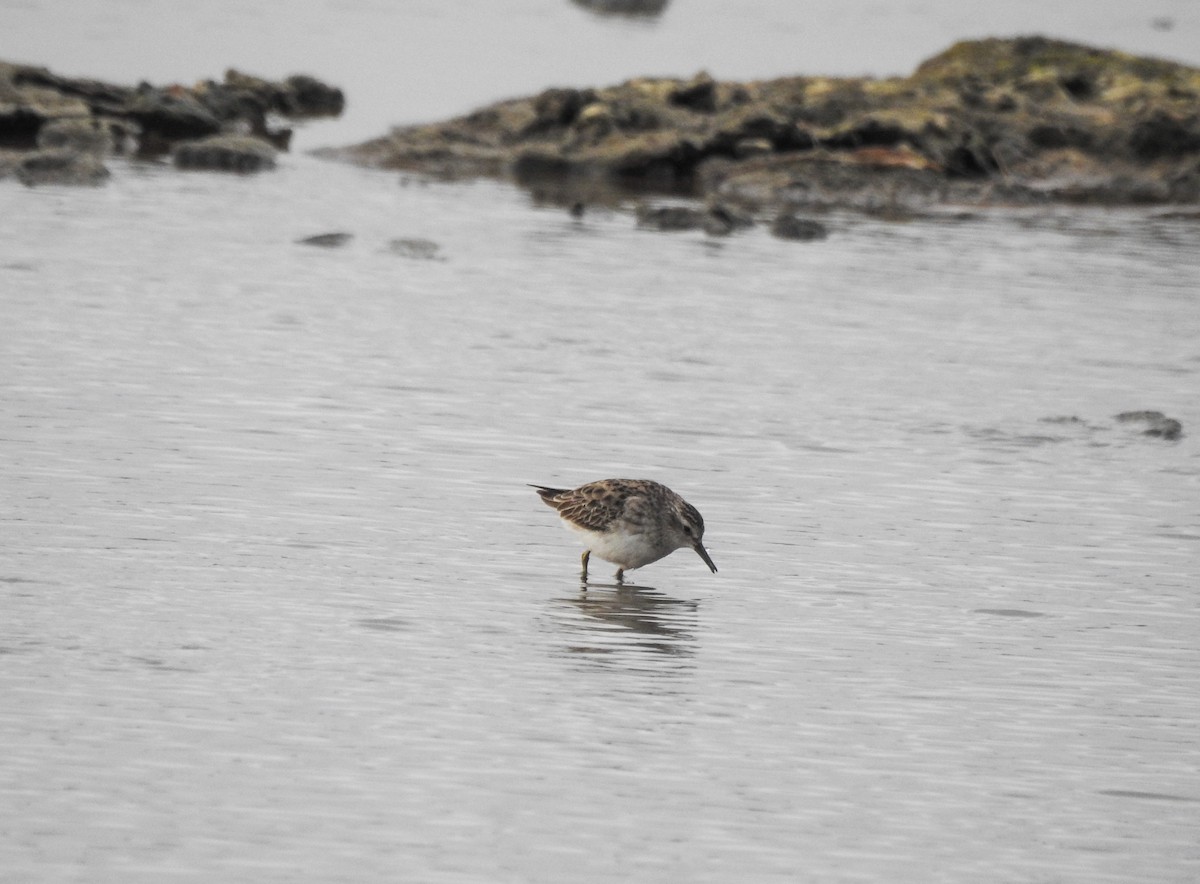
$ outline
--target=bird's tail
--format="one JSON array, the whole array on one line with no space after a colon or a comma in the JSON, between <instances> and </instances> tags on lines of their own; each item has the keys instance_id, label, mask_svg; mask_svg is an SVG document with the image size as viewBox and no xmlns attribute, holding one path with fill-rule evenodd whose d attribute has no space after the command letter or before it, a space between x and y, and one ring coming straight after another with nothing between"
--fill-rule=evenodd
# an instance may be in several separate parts
<instances>
[{"instance_id":1,"label":"bird's tail","mask_svg":"<svg viewBox=\"0 0 1200 884\"><path fill-rule=\"evenodd\" d=\"M555 506L553 499L559 495L565 493L566 489L558 489L538 485L530 484L529 487L534 487L543 501L550 506Z\"/></svg>"}]
</instances>

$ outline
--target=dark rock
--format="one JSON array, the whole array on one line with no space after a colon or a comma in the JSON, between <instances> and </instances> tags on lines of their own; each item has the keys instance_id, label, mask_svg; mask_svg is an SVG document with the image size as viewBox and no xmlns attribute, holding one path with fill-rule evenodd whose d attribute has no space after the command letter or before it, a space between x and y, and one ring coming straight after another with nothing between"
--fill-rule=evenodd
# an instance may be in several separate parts
<instances>
[{"instance_id":1,"label":"dark rock","mask_svg":"<svg viewBox=\"0 0 1200 884\"><path fill-rule=\"evenodd\" d=\"M985 147L963 143L951 149L942 160L942 167L947 176L966 178L984 178L997 169L999 165L994 156Z\"/></svg>"},{"instance_id":2,"label":"dark rock","mask_svg":"<svg viewBox=\"0 0 1200 884\"><path fill-rule=\"evenodd\" d=\"M640 187L678 188L688 182L695 168L704 155L703 149L693 141L667 132L622 141L620 146L596 155L596 159L603 162L603 169L618 179Z\"/></svg>"},{"instance_id":3,"label":"dark rock","mask_svg":"<svg viewBox=\"0 0 1200 884\"><path fill-rule=\"evenodd\" d=\"M37 135L45 121L45 118L26 107L0 105L0 147L20 149L30 149L37 144Z\"/></svg>"},{"instance_id":4,"label":"dark rock","mask_svg":"<svg viewBox=\"0 0 1200 884\"><path fill-rule=\"evenodd\" d=\"M207 138L180 143L173 151L173 162L177 168L189 170L205 170L244 173L251 173L275 168L276 162L276 151L271 145L259 138L239 135L218 135Z\"/></svg>"},{"instance_id":5,"label":"dark rock","mask_svg":"<svg viewBox=\"0 0 1200 884\"><path fill-rule=\"evenodd\" d=\"M282 108L276 108L288 116L304 117L337 116L343 112L345 105L345 98L341 89L329 85L309 75L292 75L284 81L286 90Z\"/></svg>"},{"instance_id":6,"label":"dark rock","mask_svg":"<svg viewBox=\"0 0 1200 884\"><path fill-rule=\"evenodd\" d=\"M838 131L834 134L819 141L821 146L834 149L853 149L874 146L893 146L904 143L911 144L919 143L919 137L900 124L869 117Z\"/></svg>"},{"instance_id":7,"label":"dark rock","mask_svg":"<svg viewBox=\"0 0 1200 884\"><path fill-rule=\"evenodd\" d=\"M1065 92L1073 98L1080 101L1085 101L1094 97L1098 91L1098 87L1095 75L1092 71L1084 70L1077 70L1066 74L1060 77L1059 83Z\"/></svg>"},{"instance_id":8,"label":"dark rock","mask_svg":"<svg viewBox=\"0 0 1200 884\"><path fill-rule=\"evenodd\" d=\"M138 124L144 132L166 140L193 139L216 134L221 130L221 121L195 97L181 90L167 90L144 86L127 106L126 114Z\"/></svg>"},{"instance_id":9,"label":"dark rock","mask_svg":"<svg viewBox=\"0 0 1200 884\"><path fill-rule=\"evenodd\" d=\"M335 116L343 112L345 101L342 91L308 75L294 75L281 82L273 81L231 69L226 72L223 83L206 82L201 98L212 104L230 102L261 113L272 112L291 117Z\"/></svg>"},{"instance_id":10,"label":"dark rock","mask_svg":"<svg viewBox=\"0 0 1200 884\"><path fill-rule=\"evenodd\" d=\"M589 90L565 89L549 89L537 96L533 102L534 118L524 130L526 135L536 135L567 127L576 121L581 110L594 99L594 93Z\"/></svg>"},{"instance_id":11,"label":"dark rock","mask_svg":"<svg viewBox=\"0 0 1200 884\"><path fill-rule=\"evenodd\" d=\"M1093 133L1070 122L1038 124L1030 129L1027 136L1030 144L1037 148L1044 149L1077 148L1086 151L1093 147L1096 140Z\"/></svg>"},{"instance_id":12,"label":"dark rock","mask_svg":"<svg viewBox=\"0 0 1200 884\"><path fill-rule=\"evenodd\" d=\"M1143 423L1147 427L1142 431L1143 435L1162 438L1168 440L1176 440L1182 436L1182 426L1179 421L1169 418L1164 414L1157 411L1144 410L1123 412L1114 416L1117 421L1123 423Z\"/></svg>"},{"instance_id":13,"label":"dark rock","mask_svg":"<svg viewBox=\"0 0 1200 884\"><path fill-rule=\"evenodd\" d=\"M637 18L651 18L660 16L671 0L572 0L572 2L598 15Z\"/></svg>"},{"instance_id":14,"label":"dark rock","mask_svg":"<svg viewBox=\"0 0 1200 884\"><path fill-rule=\"evenodd\" d=\"M63 149L31 151L25 154L16 165L16 177L27 186L53 185L90 186L102 184L109 177L110 172L96 155Z\"/></svg>"},{"instance_id":15,"label":"dark rock","mask_svg":"<svg viewBox=\"0 0 1200 884\"><path fill-rule=\"evenodd\" d=\"M327 233L315 235L296 240L296 243L306 245L324 248L334 248L343 246L353 239L353 234L346 232L330 232Z\"/></svg>"},{"instance_id":16,"label":"dark rock","mask_svg":"<svg viewBox=\"0 0 1200 884\"><path fill-rule=\"evenodd\" d=\"M673 105L702 113L713 113L717 108L717 85L715 80L705 72L701 72L691 80L680 85L669 93L668 100Z\"/></svg>"},{"instance_id":17,"label":"dark rock","mask_svg":"<svg viewBox=\"0 0 1200 884\"><path fill-rule=\"evenodd\" d=\"M1129 139L1130 148L1137 157L1148 160L1200 152L1200 115L1193 114L1187 117L1178 116L1162 111L1156 111L1135 124Z\"/></svg>"},{"instance_id":18,"label":"dark rock","mask_svg":"<svg viewBox=\"0 0 1200 884\"><path fill-rule=\"evenodd\" d=\"M663 231L679 231L702 230L711 236L726 236L738 230L753 226L753 218L747 214L727 205L714 204L703 208L684 206L666 206L654 207L642 205L635 210L638 227Z\"/></svg>"},{"instance_id":19,"label":"dark rock","mask_svg":"<svg viewBox=\"0 0 1200 884\"><path fill-rule=\"evenodd\" d=\"M799 241L813 241L826 239L828 235L828 229L822 224L814 220L802 218L790 213L783 213L776 217L770 227L771 233L778 238Z\"/></svg>"}]
</instances>

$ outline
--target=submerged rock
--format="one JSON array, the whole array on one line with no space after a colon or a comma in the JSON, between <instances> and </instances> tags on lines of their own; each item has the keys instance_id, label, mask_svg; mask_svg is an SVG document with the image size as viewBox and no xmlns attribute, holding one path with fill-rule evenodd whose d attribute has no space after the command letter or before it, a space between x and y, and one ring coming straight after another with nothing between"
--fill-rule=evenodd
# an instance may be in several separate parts
<instances>
[{"instance_id":1,"label":"submerged rock","mask_svg":"<svg viewBox=\"0 0 1200 884\"><path fill-rule=\"evenodd\" d=\"M402 257L420 260L442 260L440 253L440 246L431 240L415 238L398 238L391 240L388 244L388 248L392 253Z\"/></svg>"},{"instance_id":2,"label":"submerged rock","mask_svg":"<svg viewBox=\"0 0 1200 884\"><path fill-rule=\"evenodd\" d=\"M799 241L812 241L825 239L828 235L828 230L825 225L817 221L800 217L789 213L782 213L775 218L771 225L770 232L778 238Z\"/></svg>"},{"instance_id":3,"label":"submerged rock","mask_svg":"<svg viewBox=\"0 0 1200 884\"><path fill-rule=\"evenodd\" d=\"M1157 411L1144 410L1124 412L1116 415L1115 419L1121 423L1133 423L1144 424L1143 435L1162 438L1168 440L1176 440L1182 436L1182 426L1180 422Z\"/></svg>"},{"instance_id":4,"label":"submerged rock","mask_svg":"<svg viewBox=\"0 0 1200 884\"><path fill-rule=\"evenodd\" d=\"M689 79L639 78L608 88L551 90L532 97L501 102L447 122L399 128L384 137L324 154L370 165L442 175L511 175L527 186L544 190L549 180L567 205L581 198L571 188L589 189L600 179L633 193L645 189L712 200L753 213L835 206L901 214L943 204L1026 205L1059 202L1110 204L1200 202L1200 68L1039 37L962 42L922 64L911 76L884 79L799 76L743 83L719 82L701 73Z\"/></svg>"},{"instance_id":5,"label":"submerged rock","mask_svg":"<svg viewBox=\"0 0 1200 884\"><path fill-rule=\"evenodd\" d=\"M684 206L669 206L661 207L639 206L636 211L637 226L662 231L685 231L701 229L704 223L704 212L695 208Z\"/></svg>"}]
</instances>

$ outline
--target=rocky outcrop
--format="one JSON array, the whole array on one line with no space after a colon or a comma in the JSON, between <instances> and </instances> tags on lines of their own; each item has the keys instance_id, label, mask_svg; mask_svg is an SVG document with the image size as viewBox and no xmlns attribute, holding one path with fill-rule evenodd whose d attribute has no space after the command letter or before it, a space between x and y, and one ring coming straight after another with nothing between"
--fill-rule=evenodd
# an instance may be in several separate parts
<instances>
[{"instance_id":1,"label":"rocky outcrop","mask_svg":"<svg viewBox=\"0 0 1200 884\"><path fill-rule=\"evenodd\" d=\"M106 176L94 174L107 155L128 153L151 159L172 153L178 166L245 172L274 166L275 149L286 149L291 132L280 120L341 114L345 102L341 91L309 76L299 75L274 82L230 70L222 82L207 80L191 86L121 86L95 80L63 77L44 68L0 62L0 150L8 154L0 169L11 169L25 183L94 183Z\"/></svg>"},{"instance_id":2,"label":"rocky outcrop","mask_svg":"<svg viewBox=\"0 0 1200 884\"><path fill-rule=\"evenodd\" d=\"M1159 204L1200 202L1200 68L1038 37L963 42L924 63L909 77L888 79L800 77L746 83L718 82L703 73L689 79L637 79L609 88L549 90L531 97L501 102L448 122L402 128L364 144L324 153L364 164L442 176L505 175L544 193L553 190L567 206L596 191L598 182L625 193L649 190L704 198L708 202L755 212L834 207L901 213L949 204Z\"/></svg>"}]
</instances>

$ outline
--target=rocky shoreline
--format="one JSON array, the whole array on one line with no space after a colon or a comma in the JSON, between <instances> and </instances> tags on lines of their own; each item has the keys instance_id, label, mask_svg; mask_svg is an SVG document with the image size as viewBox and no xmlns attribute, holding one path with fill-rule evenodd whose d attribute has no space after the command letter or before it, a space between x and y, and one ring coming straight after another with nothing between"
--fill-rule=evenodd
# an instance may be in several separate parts
<instances>
[{"instance_id":1,"label":"rocky shoreline","mask_svg":"<svg viewBox=\"0 0 1200 884\"><path fill-rule=\"evenodd\" d=\"M405 127L357 146L319 151L321 155L371 166L445 177L507 176L545 198L581 210L594 202L622 202L639 193L674 194L705 202L706 208L694 210L691 227L736 229L725 220L773 212L838 208L904 214L947 207L1060 204L1190 206L1200 203L1200 68L1038 37L962 42L920 65L910 77L881 79L798 76L758 82L717 82L703 72L689 79L637 79L604 89L550 89L535 96L500 102L447 122ZM671 230L687 226L678 214L665 218Z\"/></svg>"},{"instance_id":2,"label":"rocky shoreline","mask_svg":"<svg viewBox=\"0 0 1200 884\"><path fill-rule=\"evenodd\" d=\"M842 208L897 217L975 207L1065 204L1182 207L1185 217L1200 217L1200 68L1039 37L962 42L921 64L911 76L881 79L798 76L755 82L718 82L702 72L688 79L640 78L607 88L557 89L494 104L445 122L405 127L361 144L315 152L326 158L444 178L491 176L513 179L541 200L569 206L577 215L593 204L626 205L645 196L677 196L681 205L643 205L637 223L662 230L701 229L719 236L771 215L776 235L799 240L820 239L822 230L795 214ZM173 161L179 168L250 172L272 168L278 151L287 149L291 131L280 121L341 114L343 92L305 74L275 82L235 72L190 86L125 86L60 76L42 68L0 62L0 178L10 175L27 184L101 184L108 175L104 157L115 154Z\"/></svg>"},{"instance_id":3,"label":"rocky shoreline","mask_svg":"<svg viewBox=\"0 0 1200 884\"><path fill-rule=\"evenodd\" d=\"M271 81L230 70L221 82L209 80L190 86L121 86L90 79L66 78L39 67L0 62L0 179L10 174L26 184L100 184L110 175L104 159L111 155L128 155L150 160L170 156L177 167L247 172L273 167L278 150L287 150L292 131L278 121L340 115L345 105L342 91L307 75L295 75L283 81Z\"/></svg>"}]
</instances>

